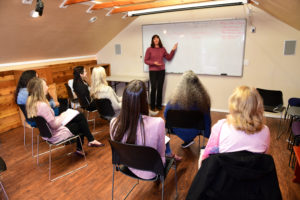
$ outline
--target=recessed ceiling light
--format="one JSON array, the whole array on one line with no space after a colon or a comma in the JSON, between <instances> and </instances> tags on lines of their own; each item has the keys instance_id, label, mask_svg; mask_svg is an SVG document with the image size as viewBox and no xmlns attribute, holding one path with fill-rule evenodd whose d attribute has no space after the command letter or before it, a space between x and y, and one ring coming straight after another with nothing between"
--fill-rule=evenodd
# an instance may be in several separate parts
<instances>
[{"instance_id":1,"label":"recessed ceiling light","mask_svg":"<svg viewBox=\"0 0 300 200\"><path fill-rule=\"evenodd\" d=\"M92 23L94 23L97 19L97 17L95 16L91 18L90 18L89 22Z\"/></svg>"}]
</instances>

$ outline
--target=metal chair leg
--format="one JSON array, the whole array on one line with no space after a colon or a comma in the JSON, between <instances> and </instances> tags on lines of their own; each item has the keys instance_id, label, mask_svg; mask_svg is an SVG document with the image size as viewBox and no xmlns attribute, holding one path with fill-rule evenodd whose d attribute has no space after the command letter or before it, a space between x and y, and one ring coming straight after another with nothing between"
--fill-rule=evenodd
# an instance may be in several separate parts
<instances>
[{"instance_id":1,"label":"metal chair leg","mask_svg":"<svg viewBox=\"0 0 300 200\"><path fill-rule=\"evenodd\" d=\"M26 123L24 119L23 129L24 127L24 146L26 146Z\"/></svg>"},{"instance_id":2,"label":"metal chair leg","mask_svg":"<svg viewBox=\"0 0 300 200\"><path fill-rule=\"evenodd\" d=\"M112 200L115 198L113 198L114 196L114 177L115 167L113 164L113 170L112 183Z\"/></svg>"},{"instance_id":3,"label":"metal chair leg","mask_svg":"<svg viewBox=\"0 0 300 200\"><path fill-rule=\"evenodd\" d=\"M36 154L37 158L37 166L39 163L39 135L37 135L37 156Z\"/></svg>"},{"instance_id":4,"label":"metal chair leg","mask_svg":"<svg viewBox=\"0 0 300 200\"><path fill-rule=\"evenodd\" d=\"M33 150L34 152L33 147L33 128L31 128L32 130L32 135L31 133L32 137L32 156L34 156L34 154Z\"/></svg>"},{"instance_id":5,"label":"metal chair leg","mask_svg":"<svg viewBox=\"0 0 300 200\"><path fill-rule=\"evenodd\" d=\"M161 180L162 184L162 200L164 200L164 180Z\"/></svg>"},{"instance_id":6,"label":"metal chair leg","mask_svg":"<svg viewBox=\"0 0 300 200\"><path fill-rule=\"evenodd\" d=\"M178 193L177 184L177 174L176 170L177 172L176 160L175 163L174 167L175 173L175 177L176 191L176 195L175 199L179 198L178 197Z\"/></svg>"},{"instance_id":7,"label":"metal chair leg","mask_svg":"<svg viewBox=\"0 0 300 200\"><path fill-rule=\"evenodd\" d=\"M6 200L10 200L9 199L3 185L1 181L0 180L0 184L3 192Z\"/></svg>"},{"instance_id":8,"label":"metal chair leg","mask_svg":"<svg viewBox=\"0 0 300 200\"><path fill-rule=\"evenodd\" d=\"M88 166L87 162L85 165L84 165L76 169L70 171L64 174L53 179L51 179L51 163L52 165L51 160L51 146L53 145L49 145L49 150L50 148L49 153L50 151L49 156L49 179L50 181L54 181L70 174L79 170ZM86 163L86 158L85 153L83 147L82 150L84 155L84 159ZM80 143L82 147L82 142L80 136L79 138L80 142ZM54 150L58 149L59 148L55 148Z\"/></svg>"},{"instance_id":9,"label":"metal chair leg","mask_svg":"<svg viewBox=\"0 0 300 200\"><path fill-rule=\"evenodd\" d=\"M49 145L49 179L51 182L51 163L52 165L51 160L51 146L53 145Z\"/></svg>"}]
</instances>

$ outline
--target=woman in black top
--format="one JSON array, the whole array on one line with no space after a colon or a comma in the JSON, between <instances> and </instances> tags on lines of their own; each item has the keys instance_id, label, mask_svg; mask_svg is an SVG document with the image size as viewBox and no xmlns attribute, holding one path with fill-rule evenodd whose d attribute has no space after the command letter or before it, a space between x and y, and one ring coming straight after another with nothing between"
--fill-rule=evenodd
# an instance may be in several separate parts
<instances>
[{"instance_id":1,"label":"woman in black top","mask_svg":"<svg viewBox=\"0 0 300 200\"><path fill-rule=\"evenodd\" d=\"M84 106L84 108L88 110L89 111L93 111L97 109L96 106L95 102L91 100L89 89L89 86L86 80L87 80L87 73L84 67L82 66L77 66L76 68L75 66L73 73L74 77L73 86L74 91L81 102Z\"/></svg>"}]
</instances>

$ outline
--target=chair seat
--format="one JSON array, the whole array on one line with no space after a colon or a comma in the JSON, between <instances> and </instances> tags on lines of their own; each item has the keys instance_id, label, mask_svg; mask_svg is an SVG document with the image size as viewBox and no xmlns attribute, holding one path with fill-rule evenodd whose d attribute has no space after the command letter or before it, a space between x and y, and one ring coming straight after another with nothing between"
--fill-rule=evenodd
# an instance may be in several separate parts
<instances>
[{"instance_id":1,"label":"chair seat","mask_svg":"<svg viewBox=\"0 0 300 200\"><path fill-rule=\"evenodd\" d=\"M300 136L300 121L294 121L292 125L292 133L296 136Z\"/></svg>"},{"instance_id":2,"label":"chair seat","mask_svg":"<svg viewBox=\"0 0 300 200\"><path fill-rule=\"evenodd\" d=\"M137 176L126 166L124 165L119 165L118 170L119 168L119 171L126 175L136 179L147 181L155 181L159 179L158 175L151 179L144 179ZM174 159L172 158L166 157L166 162L164 170L165 170L165 174L167 175L174 162ZM166 178L165 176L164 179Z\"/></svg>"},{"instance_id":3,"label":"chair seat","mask_svg":"<svg viewBox=\"0 0 300 200\"><path fill-rule=\"evenodd\" d=\"M55 146L63 144L69 141L72 143L74 142L71 140L77 139L75 138L79 137L79 135L74 135L64 140L54 143L53 143L49 141L46 142L51 145L55 145Z\"/></svg>"}]
</instances>

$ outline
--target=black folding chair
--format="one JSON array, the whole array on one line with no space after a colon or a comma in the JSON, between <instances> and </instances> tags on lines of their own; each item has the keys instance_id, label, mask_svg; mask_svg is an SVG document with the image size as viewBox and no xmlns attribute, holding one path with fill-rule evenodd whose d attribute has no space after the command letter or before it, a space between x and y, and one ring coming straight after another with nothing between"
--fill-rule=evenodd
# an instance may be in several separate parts
<instances>
[{"instance_id":1,"label":"black folding chair","mask_svg":"<svg viewBox=\"0 0 300 200\"><path fill-rule=\"evenodd\" d=\"M102 99L96 99L94 100L96 104L98 112L99 112L100 117L106 120L111 121L111 119L115 116L115 112L112 106L112 104L110 100L106 98Z\"/></svg>"},{"instance_id":2,"label":"black folding chair","mask_svg":"<svg viewBox=\"0 0 300 200\"><path fill-rule=\"evenodd\" d=\"M62 141L56 143L52 143L48 141L45 141L48 143L49 147L49 150L50 151L44 153L48 153L49 152L49 179L50 181L54 181L65 176L81 169L87 166L86 160L86 156L85 156L80 135L74 135ZM66 173L53 179L51 179L51 173L52 155L52 146L57 146L68 143L72 143L73 139L74 141L75 139L79 139L80 143L81 143L82 149L84 156L85 163L84 165ZM33 118L35 121L40 132L40 136L44 138L51 138L52 136L51 130L48 125L46 121L43 117L39 116ZM39 158L39 144L37 144L37 162Z\"/></svg>"},{"instance_id":3,"label":"black folding chair","mask_svg":"<svg viewBox=\"0 0 300 200\"><path fill-rule=\"evenodd\" d=\"M0 157L0 173L1 173L7 170L6 164L4 160L3 161L2 157ZM1 188L3 192L5 199L8 200L9 199L3 185L1 181L0 182Z\"/></svg>"},{"instance_id":4,"label":"black folding chair","mask_svg":"<svg viewBox=\"0 0 300 200\"><path fill-rule=\"evenodd\" d=\"M73 94L72 90L68 84L69 83L66 83L64 84L67 90L68 98L70 104L72 105L73 102L74 105L79 104L79 102L78 98L75 98ZM71 106L74 110L76 108L74 108Z\"/></svg>"},{"instance_id":5,"label":"black folding chair","mask_svg":"<svg viewBox=\"0 0 300 200\"><path fill-rule=\"evenodd\" d=\"M86 118L88 122L91 121L93 121L93 130L95 130L95 116L94 119L89 119L89 113L92 112L94 113L99 111L97 109L93 110L95 109L90 109L90 103L91 103L86 96L80 96L80 95L76 93L76 95L77 95L80 106L86 114Z\"/></svg>"},{"instance_id":6,"label":"black folding chair","mask_svg":"<svg viewBox=\"0 0 300 200\"><path fill-rule=\"evenodd\" d=\"M24 122L23 126L24 130L24 146L26 146L26 124L27 122L31 122L30 118L29 120L27 116L26 105L18 104L19 107L23 114L25 119ZM34 128L38 128L36 126L32 126L32 125L28 123L31 128L32 144L31 143L32 149L32 156L34 156L33 145L33 136Z\"/></svg>"},{"instance_id":7,"label":"black folding chair","mask_svg":"<svg viewBox=\"0 0 300 200\"><path fill-rule=\"evenodd\" d=\"M269 90L258 88L256 88L263 100L264 104L264 111L276 113L280 113L280 122L278 126L278 132L277 139L279 139L281 135L280 131L281 127L281 123L282 121L283 115L285 108L283 105L283 95L281 91L277 90Z\"/></svg>"},{"instance_id":8,"label":"black folding chair","mask_svg":"<svg viewBox=\"0 0 300 200\"><path fill-rule=\"evenodd\" d=\"M200 135L203 135L205 130L204 119L203 113L199 111L193 111L195 110L190 111L186 110L168 110L166 116L166 123L165 127L167 128L169 134L174 134L172 129L175 128L195 129L199 130L199 135L198 133L199 139L199 150L200 148ZM203 143L202 147L204 147L205 141L204 135L203 137Z\"/></svg>"},{"instance_id":9,"label":"black folding chair","mask_svg":"<svg viewBox=\"0 0 300 200\"><path fill-rule=\"evenodd\" d=\"M176 163L174 158L166 158L166 162L164 167L161 157L159 153L154 148L145 146L140 146L132 144L125 144L109 140L112 152L113 175L112 178L112 200L114 196L114 174L115 170L121 172L127 176L132 178L137 179L137 183L133 186L124 199L126 199L131 192L139 182L139 180L148 181L153 181L160 180L162 184L162 199L164 199L164 182L167 175L169 171L172 166L175 171L176 197L178 196L177 189ZM132 172L131 172L129 168L132 168L140 170L153 172L157 175L151 179L143 179L137 176Z\"/></svg>"}]
</instances>

